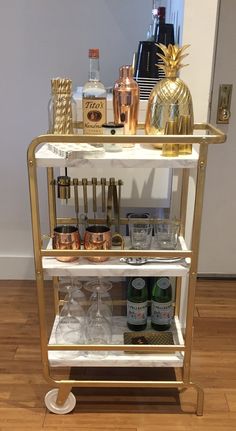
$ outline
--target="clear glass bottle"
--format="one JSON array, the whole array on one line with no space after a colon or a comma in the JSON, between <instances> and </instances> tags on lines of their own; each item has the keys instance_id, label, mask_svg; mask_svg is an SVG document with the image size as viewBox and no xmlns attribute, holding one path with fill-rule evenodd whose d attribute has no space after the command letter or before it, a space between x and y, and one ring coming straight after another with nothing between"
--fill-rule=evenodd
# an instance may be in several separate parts
<instances>
[{"instance_id":1,"label":"clear glass bottle","mask_svg":"<svg viewBox=\"0 0 236 431\"><path fill-rule=\"evenodd\" d=\"M163 42L164 44L164 40L159 40L162 39L163 39L163 33L165 22L166 12L166 8L164 7L158 7L156 10L155 23L153 31L153 38L154 42ZM166 43L168 43L167 40Z\"/></svg>"},{"instance_id":2,"label":"clear glass bottle","mask_svg":"<svg viewBox=\"0 0 236 431\"><path fill-rule=\"evenodd\" d=\"M172 288L171 283L168 277L159 277L153 280L152 292L151 303L151 322L152 328L158 331L168 330L171 325L173 311L172 302Z\"/></svg>"},{"instance_id":3,"label":"clear glass bottle","mask_svg":"<svg viewBox=\"0 0 236 431\"><path fill-rule=\"evenodd\" d=\"M105 87L100 80L99 53L99 49L95 48L89 50L89 78L83 87L82 96L83 124L83 133L93 135L99 135L103 133L102 124L106 123L107 119L107 96ZM94 145L98 146L97 144Z\"/></svg>"},{"instance_id":4,"label":"clear glass bottle","mask_svg":"<svg viewBox=\"0 0 236 431\"><path fill-rule=\"evenodd\" d=\"M56 134L69 134L76 133L76 129L75 124L77 119L76 116L76 103L72 96L72 80L65 78L53 78L51 81L51 97L49 101L48 108L49 133Z\"/></svg>"},{"instance_id":5,"label":"clear glass bottle","mask_svg":"<svg viewBox=\"0 0 236 431\"><path fill-rule=\"evenodd\" d=\"M120 67L119 72L119 79L115 83L113 89L113 103L114 119L115 123L120 124L124 124L124 135L136 134L137 126L138 122L139 100L139 87L137 83L133 78L133 71L131 65L125 65ZM124 144L124 147L133 147L135 144Z\"/></svg>"},{"instance_id":6,"label":"clear glass bottle","mask_svg":"<svg viewBox=\"0 0 236 431\"><path fill-rule=\"evenodd\" d=\"M145 329L147 325L147 320L148 298L148 294L147 283L145 278L137 277L133 277L128 280L127 307L127 325L130 330L137 331L141 331Z\"/></svg>"},{"instance_id":7,"label":"clear glass bottle","mask_svg":"<svg viewBox=\"0 0 236 431\"><path fill-rule=\"evenodd\" d=\"M155 0L153 0L152 15L152 21L150 25L149 26L147 33L147 41L152 41L153 43L154 39L155 30L157 23L157 18L158 20L157 13L157 9Z\"/></svg>"}]
</instances>

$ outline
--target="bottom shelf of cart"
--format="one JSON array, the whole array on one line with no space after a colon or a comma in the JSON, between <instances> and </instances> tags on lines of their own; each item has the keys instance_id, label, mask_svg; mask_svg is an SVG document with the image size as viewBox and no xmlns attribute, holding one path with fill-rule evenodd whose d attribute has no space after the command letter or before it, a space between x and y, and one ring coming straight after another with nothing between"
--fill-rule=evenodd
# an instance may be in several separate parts
<instances>
[{"instance_id":1,"label":"bottom shelf of cart","mask_svg":"<svg viewBox=\"0 0 236 431\"><path fill-rule=\"evenodd\" d=\"M92 352L86 351L86 344L85 347L85 351L65 351L67 350L48 351L49 362L51 367L183 367L184 352L178 351L170 353L139 353L120 351L106 351ZM112 344L123 344L123 336L124 332L129 332L126 323L126 318L122 316L117 317L113 317L113 331ZM170 330L173 336L173 344L184 346L184 342L180 325L178 318L175 318ZM58 315L54 322L49 344L55 344L55 330L58 323ZM148 323L147 331L151 331L150 323Z\"/></svg>"}]
</instances>

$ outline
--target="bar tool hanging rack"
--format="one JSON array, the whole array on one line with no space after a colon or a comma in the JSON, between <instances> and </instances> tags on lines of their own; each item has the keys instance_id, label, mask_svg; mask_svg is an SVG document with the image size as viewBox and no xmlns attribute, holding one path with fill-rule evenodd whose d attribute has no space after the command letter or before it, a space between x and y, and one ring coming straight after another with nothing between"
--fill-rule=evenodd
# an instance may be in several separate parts
<instances>
[{"instance_id":1,"label":"bar tool hanging rack","mask_svg":"<svg viewBox=\"0 0 236 431\"><path fill-rule=\"evenodd\" d=\"M119 232L120 224L126 222L126 219L122 221L120 219L120 214L121 194L123 183L122 179L108 178L103 177L101 178L92 177L91 179L85 178L72 178L67 175L67 171L65 171L65 176L59 176L55 179L51 180L50 184L54 198L55 209L57 198L68 203L69 200L74 200L75 218L65 217L67 218L57 217L57 224L75 224L78 226L85 223L90 224L106 224L109 226L115 224L117 233ZM92 193L92 198L90 202L88 195L89 188ZM103 217L98 217L98 213L102 213ZM90 213L93 217L88 217Z\"/></svg>"}]
</instances>

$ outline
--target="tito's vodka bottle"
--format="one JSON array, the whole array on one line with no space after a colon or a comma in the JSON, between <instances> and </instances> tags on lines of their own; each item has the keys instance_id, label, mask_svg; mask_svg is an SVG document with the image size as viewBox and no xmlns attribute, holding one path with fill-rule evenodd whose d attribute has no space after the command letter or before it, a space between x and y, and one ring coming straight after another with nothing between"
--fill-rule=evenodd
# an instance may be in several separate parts
<instances>
[{"instance_id":1,"label":"tito's vodka bottle","mask_svg":"<svg viewBox=\"0 0 236 431\"><path fill-rule=\"evenodd\" d=\"M83 133L93 135L102 134L102 124L106 123L106 114L107 110L106 101L106 90L104 86L100 80L99 57L99 49L95 48L89 50L89 79L86 83L83 88L82 100L83 118Z\"/></svg>"}]
</instances>

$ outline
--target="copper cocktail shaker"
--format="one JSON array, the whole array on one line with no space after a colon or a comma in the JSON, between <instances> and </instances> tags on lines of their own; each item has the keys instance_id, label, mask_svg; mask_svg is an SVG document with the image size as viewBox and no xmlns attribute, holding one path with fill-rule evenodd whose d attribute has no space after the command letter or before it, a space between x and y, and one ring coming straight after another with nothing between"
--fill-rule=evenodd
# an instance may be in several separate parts
<instances>
[{"instance_id":1,"label":"copper cocktail shaker","mask_svg":"<svg viewBox=\"0 0 236 431\"><path fill-rule=\"evenodd\" d=\"M133 71L131 65L125 65L119 68L120 75L119 79L115 83L113 90L113 102L114 118L114 122L118 124L124 124L124 135L136 134L137 125L138 121L139 97L139 88L137 83L133 78ZM124 147L130 147L134 146L134 144L124 144Z\"/></svg>"}]
</instances>

